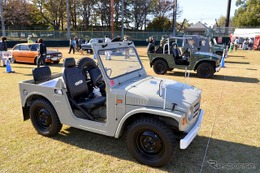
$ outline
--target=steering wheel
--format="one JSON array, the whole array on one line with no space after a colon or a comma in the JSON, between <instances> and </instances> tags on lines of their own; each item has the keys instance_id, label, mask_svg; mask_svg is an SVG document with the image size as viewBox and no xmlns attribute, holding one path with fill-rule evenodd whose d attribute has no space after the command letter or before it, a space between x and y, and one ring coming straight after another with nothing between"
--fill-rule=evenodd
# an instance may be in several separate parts
<instances>
[{"instance_id":1,"label":"steering wheel","mask_svg":"<svg viewBox=\"0 0 260 173\"><path fill-rule=\"evenodd\" d=\"M100 74L96 79L94 82L94 86L100 87L99 88L105 84L104 80L102 78L102 74ZM111 76L112 72L112 69L111 68L107 68L106 71L106 72L108 75L109 76ZM110 71L109 75L108 73L108 71Z\"/></svg>"},{"instance_id":2,"label":"steering wheel","mask_svg":"<svg viewBox=\"0 0 260 173\"><path fill-rule=\"evenodd\" d=\"M110 77L112 73L112 69L111 68L107 68L105 69L106 73ZM108 72L110 73L108 74ZM110 72L109 71L110 71Z\"/></svg>"}]
</instances>

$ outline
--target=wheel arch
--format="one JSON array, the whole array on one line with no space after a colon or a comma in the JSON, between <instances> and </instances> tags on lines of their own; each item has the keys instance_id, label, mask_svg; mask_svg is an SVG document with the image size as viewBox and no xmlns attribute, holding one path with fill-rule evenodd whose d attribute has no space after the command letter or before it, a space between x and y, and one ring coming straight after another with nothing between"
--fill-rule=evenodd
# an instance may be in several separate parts
<instances>
[{"instance_id":1,"label":"wheel arch","mask_svg":"<svg viewBox=\"0 0 260 173\"><path fill-rule=\"evenodd\" d=\"M29 118L30 120L30 116L29 113L30 107L32 104L34 100L39 99L43 99L50 103L54 108L56 112L56 110L55 107L53 105L47 98L43 96L38 94L33 94L35 95L31 95L25 99L27 100L25 101L23 107L22 105L23 117L24 121L28 120Z\"/></svg>"},{"instance_id":2,"label":"wheel arch","mask_svg":"<svg viewBox=\"0 0 260 173\"><path fill-rule=\"evenodd\" d=\"M37 57L39 56L35 56L34 60L34 64L37 65Z\"/></svg>"},{"instance_id":3,"label":"wheel arch","mask_svg":"<svg viewBox=\"0 0 260 173\"><path fill-rule=\"evenodd\" d=\"M163 60L167 65L169 69L169 63L168 63L166 59L165 61L165 58L160 57L157 57L153 58L153 59L150 64L150 68L151 67L153 66L155 61L159 60Z\"/></svg>"},{"instance_id":4,"label":"wheel arch","mask_svg":"<svg viewBox=\"0 0 260 173\"><path fill-rule=\"evenodd\" d=\"M211 64L213 67L215 71L215 68L216 64L215 66L216 62L215 61L207 60L202 60L200 61L199 61L195 64L194 69L194 71L197 71L197 67L202 63L206 62Z\"/></svg>"},{"instance_id":5,"label":"wheel arch","mask_svg":"<svg viewBox=\"0 0 260 173\"><path fill-rule=\"evenodd\" d=\"M127 129L128 126L134 121L139 118L146 117L152 117L161 121L171 128L173 130L178 130L179 126L178 119L177 117L173 117L171 113L171 115L167 114L160 114L159 112L155 114L150 111L146 111L148 110L141 112L136 112L130 113L122 118L119 123L117 129L115 133L115 138L119 138ZM175 118L177 119L174 119Z\"/></svg>"}]
</instances>

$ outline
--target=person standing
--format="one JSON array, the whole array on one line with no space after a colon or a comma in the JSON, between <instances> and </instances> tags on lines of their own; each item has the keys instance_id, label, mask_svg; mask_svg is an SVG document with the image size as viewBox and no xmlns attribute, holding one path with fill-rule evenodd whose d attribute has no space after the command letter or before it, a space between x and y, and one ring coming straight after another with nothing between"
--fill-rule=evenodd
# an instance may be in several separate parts
<instances>
[{"instance_id":1,"label":"person standing","mask_svg":"<svg viewBox=\"0 0 260 173\"><path fill-rule=\"evenodd\" d=\"M239 40L237 36L234 42L234 45L236 52L239 46Z\"/></svg>"},{"instance_id":2,"label":"person standing","mask_svg":"<svg viewBox=\"0 0 260 173\"><path fill-rule=\"evenodd\" d=\"M155 37L151 36L146 40L148 42L147 51L147 53L154 53L155 51L155 43L154 38ZM162 46L161 48L161 53L162 51Z\"/></svg>"},{"instance_id":3,"label":"person standing","mask_svg":"<svg viewBox=\"0 0 260 173\"><path fill-rule=\"evenodd\" d=\"M45 61L47 49L45 44L44 44L42 39L40 38L36 41L41 44L39 46L40 48L38 53L37 62L37 67L41 67L39 66L42 65L46 66L46 62Z\"/></svg>"},{"instance_id":4,"label":"person standing","mask_svg":"<svg viewBox=\"0 0 260 173\"><path fill-rule=\"evenodd\" d=\"M0 46L0 63L2 60L2 65L5 66L6 66L5 61L5 60L2 56L2 51L7 51L7 43L6 42L7 38L5 37L1 37Z\"/></svg>"},{"instance_id":5,"label":"person standing","mask_svg":"<svg viewBox=\"0 0 260 173\"><path fill-rule=\"evenodd\" d=\"M75 39L70 38L70 42L69 45L70 43L70 48L68 54L72 53L71 52L72 49L74 55L75 53L75 49L76 43Z\"/></svg>"},{"instance_id":6,"label":"person standing","mask_svg":"<svg viewBox=\"0 0 260 173\"><path fill-rule=\"evenodd\" d=\"M105 54L106 60L111 60L111 51L105 51ZM105 36L105 43L107 43L111 42L111 40L106 34Z\"/></svg>"},{"instance_id":7,"label":"person standing","mask_svg":"<svg viewBox=\"0 0 260 173\"><path fill-rule=\"evenodd\" d=\"M248 49L251 50L253 49L253 42L254 42L252 38L249 38L248 44L249 42L248 47Z\"/></svg>"},{"instance_id":8,"label":"person standing","mask_svg":"<svg viewBox=\"0 0 260 173\"><path fill-rule=\"evenodd\" d=\"M125 51L125 59L128 59L130 57L129 52L129 48L126 48ZM124 36L123 42L128 41L129 41L129 40L128 36Z\"/></svg>"}]
</instances>

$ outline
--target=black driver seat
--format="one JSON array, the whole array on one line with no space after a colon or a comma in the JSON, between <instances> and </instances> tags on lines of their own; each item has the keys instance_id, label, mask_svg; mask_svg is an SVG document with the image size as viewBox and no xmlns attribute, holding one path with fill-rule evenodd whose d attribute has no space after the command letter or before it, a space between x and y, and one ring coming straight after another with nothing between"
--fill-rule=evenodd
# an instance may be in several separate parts
<instances>
[{"instance_id":1,"label":"black driver seat","mask_svg":"<svg viewBox=\"0 0 260 173\"><path fill-rule=\"evenodd\" d=\"M171 51L173 51L173 55L175 63L178 65L179 65L183 64L183 60L181 54L181 52L177 45L177 43L173 43L172 46L173 46L173 50Z\"/></svg>"},{"instance_id":2,"label":"black driver seat","mask_svg":"<svg viewBox=\"0 0 260 173\"><path fill-rule=\"evenodd\" d=\"M63 77L68 91L68 96L72 104L75 106L84 113L85 116L89 119L94 120L93 116L91 116L91 112L95 109L105 105L106 99L105 97L97 97L89 98L90 94L88 87L88 86L83 75L79 69L75 66L75 62L74 58L66 58L64 61Z\"/></svg>"}]
</instances>

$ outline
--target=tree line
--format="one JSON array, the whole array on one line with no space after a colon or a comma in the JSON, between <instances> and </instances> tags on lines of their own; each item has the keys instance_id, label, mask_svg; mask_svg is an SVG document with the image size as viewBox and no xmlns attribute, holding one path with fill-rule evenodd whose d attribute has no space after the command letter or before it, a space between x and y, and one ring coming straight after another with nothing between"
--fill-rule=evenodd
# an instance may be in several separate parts
<instances>
[{"instance_id":1,"label":"tree line","mask_svg":"<svg viewBox=\"0 0 260 173\"><path fill-rule=\"evenodd\" d=\"M45 28L55 30L67 30L67 19L69 14L70 24L72 30L87 30L93 27L110 27L111 22L110 21L110 0L6 0L3 3L3 10L5 18L5 25L10 28L25 28L32 29L36 27L41 28ZM157 0L124 0L124 4L122 4L123 0L114 0L114 22L115 28L121 28L122 20L122 9L124 13L124 28L134 30L145 30L149 24L154 18L161 17L170 18L174 7L173 1ZM66 2L68 1L69 13L67 13L66 10Z\"/></svg>"},{"instance_id":2,"label":"tree line","mask_svg":"<svg viewBox=\"0 0 260 173\"><path fill-rule=\"evenodd\" d=\"M251 27L255 28L256 27L260 27L260 0L237 0L236 2L236 6L238 7L235 11L235 13L233 17L231 18L229 26L238 28L239 27ZM221 16L218 20L217 18L216 26L219 27L224 27L226 18L225 16Z\"/></svg>"},{"instance_id":3,"label":"tree line","mask_svg":"<svg viewBox=\"0 0 260 173\"><path fill-rule=\"evenodd\" d=\"M68 15L69 13L70 30L90 30L104 28L110 28L111 23L110 18L111 13L110 10L110 0L3 0L3 13L5 20L5 27L11 29L33 29L37 28L61 31L67 30L67 23ZM172 29L172 20L173 10L175 6L174 1L170 0L114 0L114 20L115 30L120 30L123 21L125 29L134 30L153 30L162 31ZM260 0L237 0L236 4L238 7L233 18L231 20L232 26L236 27L255 26L260 26ZM182 29L191 25L187 19L177 24L177 31L181 31ZM223 20L226 18L222 16L218 20L218 26L222 26ZM181 8L177 8L177 16L181 16ZM69 9L68 14L66 11L66 2L68 2ZM122 20L122 11L124 13L124 17Z\"/></svg>"}]
</instances>

